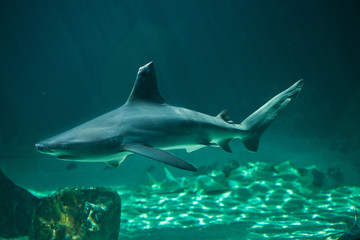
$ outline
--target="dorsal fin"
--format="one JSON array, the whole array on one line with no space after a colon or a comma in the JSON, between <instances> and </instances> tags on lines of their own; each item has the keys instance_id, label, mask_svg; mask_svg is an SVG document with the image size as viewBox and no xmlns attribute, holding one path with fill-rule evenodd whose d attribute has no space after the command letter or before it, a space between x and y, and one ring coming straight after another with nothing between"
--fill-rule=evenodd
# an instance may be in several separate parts
<instances>
[{"instance_id":1,"label":"dorsal fin","mask_svg":"<svg viewBox=\"0 0 360 240\"><path fill-rule=\"evenodd\" d=\"M153 62L149 62L149 63L139 68L136 80L127 102L127 103L134 102L148 102L157 103L161 104L166 102L160 94L158 89L156 75L154 66Z\"/></svg>"},{"instance_id":2,"label":"dorsal fin","mask_svg":"<svg viewBox=\"0 0 360 240\"><path fill-rule=\"evenodd\" d=\"M225 109L221 111L217 116L218 117L225 121L225 122L230 123L232 124L233 122L230 118L228 114L228 111Z\"/></svg>"}]
</instances>

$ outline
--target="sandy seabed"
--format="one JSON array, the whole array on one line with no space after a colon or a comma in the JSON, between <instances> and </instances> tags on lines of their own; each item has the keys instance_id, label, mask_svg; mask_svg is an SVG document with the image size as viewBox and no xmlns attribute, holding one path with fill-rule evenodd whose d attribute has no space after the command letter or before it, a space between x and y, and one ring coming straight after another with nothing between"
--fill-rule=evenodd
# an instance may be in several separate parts
<instances>
[{"instance_id":1,"label":"sandy seabed","mask_svg":"<svg viewBox=\"0 0 360 240\"><path fill-rule=\"evenodd\" d=\"M149 184L129 188L124 186L112 187L121 196L122 202L121 223L119 239L169 239L174 240L191 239L222 240L255 239L337 239L354 224L354 209L360 205L360 187L350 186L345 186L336 183L336 179L332 179L322 174L313 166L296 170L289 161L277 165L261 162L243 164L226 170L214 170L202 175L180 178L175 178L169 170L165 168L165 178L160 181L155 180L148 172ZM32 191L35 195L45 196L51 192L38 192ZM323 184L331 181L336 184Z\"/></svg>"}]
</instances>

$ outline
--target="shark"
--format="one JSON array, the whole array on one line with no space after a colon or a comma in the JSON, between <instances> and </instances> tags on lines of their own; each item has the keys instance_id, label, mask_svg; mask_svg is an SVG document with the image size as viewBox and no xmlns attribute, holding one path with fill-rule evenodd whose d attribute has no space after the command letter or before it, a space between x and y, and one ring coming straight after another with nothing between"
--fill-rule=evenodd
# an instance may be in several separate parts
<instances>
[{"instance_id":1,"label":"shark","mask_svg":"<svg viewBox=\"0 0 360 240\"><path fill-rule=\"evenodd\" d=\"M205 147L219 147L228 152L232 152L229 143L232 139L240 139L248 150L255 152L258 150L259 140L262 134L290 101L302 90L303 80L299 80L291 86L271 99L239 124L234 123L225 109L216 116L212 116L192 110L168 104L159 92L155 70L154 63L150 62L138 69L134 86L125 104L114 110L48 139L35 143L35 149L41 153L52 155L60 160L69 161L103 162L112 167L118 167L129 155L136 154L164 163L177 168L192 171L196 171L195 165L176 156L168 151L174 149L185 149L189 152Z\"/></svg>"}]
</instances>

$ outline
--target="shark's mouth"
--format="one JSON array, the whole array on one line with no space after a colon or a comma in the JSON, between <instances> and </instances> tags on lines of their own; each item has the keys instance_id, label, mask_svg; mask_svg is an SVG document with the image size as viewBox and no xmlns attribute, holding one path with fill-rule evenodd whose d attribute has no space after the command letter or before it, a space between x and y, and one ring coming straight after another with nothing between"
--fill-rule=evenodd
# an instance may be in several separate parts
<instances>
[{"instance_id":1,"label":"shark's mouth","mask_svg":"<svg viewBox=\"0 0 360 240\"><path fill-rule=\"evenodd\" d=\"M53 152L49 147L45 145L40 143L36 143L35 146L36 150L42 153L46 153L49 154Z\"/></svg>"},{"instance_id":2,"label":"shark's mouth","mask_svg":"<svg viewBox=\"0 0 360 240\"><path fill-rule=\"evenodd\" d=\"M72 160L75 158L71 155L59 155L56 157L60 160Z\"/></svg>"}]
</instances>

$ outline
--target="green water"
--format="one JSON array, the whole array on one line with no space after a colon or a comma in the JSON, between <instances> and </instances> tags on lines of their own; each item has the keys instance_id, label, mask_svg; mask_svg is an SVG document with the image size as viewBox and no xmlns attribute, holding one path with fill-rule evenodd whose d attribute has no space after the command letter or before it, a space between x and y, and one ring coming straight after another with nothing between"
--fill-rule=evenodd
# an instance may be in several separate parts
<instances>
[{"instance_id":1,"label":"green water","mask_svg":"<svg viewBox=\"0 0 360 240\"><path fill-rule=\"evenodd\" d=\"M247 239L336 239L354 223L354 207L358 206L360 201L360 188L343 186L325 189L314 186L317 180L313 172L317 169L313 166L297 170L288 161L275 165L262 162L244 164L234 169L226 176L222 170L214 170L206 175L182 178L175 178L168 169L165 169L166 175L164 179L157 181L148 173L149 185L140 185L129 188L124 186L114 187L122 198L121 227L119 239ZM43 195L48 193L33 192L39 195Z\"/></svg>"},{"instance_id":2,"label":"green water","mask_svg":"<svg viewBox=\"0 0 360 240\"><path fill-rule=\"evenodd\" d=\"M40 195L45 195L60 188L72 186L98 186L116 188L122 198L123 206L120 239L336 239L354 223L354 208L360 205L359 187L360 177L360 56L360 2L356 0L317 0L311 1L289 0L229 0L225 1L111 0L103 1L81 0L3 0L0 10L0 167L16 184ZM169 168L171 173L164 173L164 165L136 156L124 161L119 168L110 170L100 163L78 163L71 167L66 163L38 153L34 149L35 143L71 128L120 106L126 101L133 85L138 68L151 60L155 63L160 92L169 104L184 107L215 116L226 107L233 122L239 123L269 99L297 80L303 78L305 85L299 97L287 107L263 135L257 154L249 154L238 141L231 142L233 154L224 153L219 149L204 149L190 153L174 151L175 155L201 168L213 169L195 176L185 171ZM234 159L243 164L229 175L221 175L222 164ZM299 173L295 168L311 168L325 173L316 177L303 170ZM289 160L295 167L285 164Z\"/></svg>"}]
</instances>

